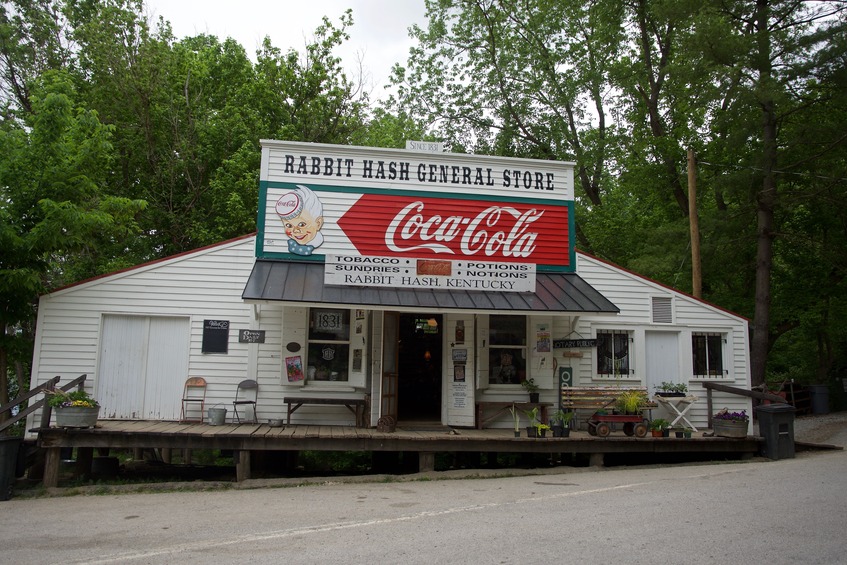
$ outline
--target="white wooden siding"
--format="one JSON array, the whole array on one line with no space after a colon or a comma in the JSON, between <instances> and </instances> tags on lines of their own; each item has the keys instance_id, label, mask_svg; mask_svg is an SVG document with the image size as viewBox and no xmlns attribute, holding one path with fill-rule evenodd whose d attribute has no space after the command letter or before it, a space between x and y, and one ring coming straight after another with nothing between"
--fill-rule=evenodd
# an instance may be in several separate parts
<instances>
[{"instance_id":1,"label":"white wooden siding","mask_svg":"<svg viewBox=\"0 0 847 565\"><path fill-rule=\"evenodd\" d=\"M190 352L187 374L182 377L203 376L209 381L207 407L218 403L231 406L236 384L247 376L247 344L238 344L237 333L239 329L250 329L250 306L240 299L254 261L255 238L249 237L184 254L92 280L45 295L40 299L33 360L32 386L36 386L59 374L65 383L81 374L87 374L86 390L96 395L98 390L98 361L101 333L101 316L109 314L158 317L181 317L190 319ZM229 352L225 355L209 355L201 353L203 319L224 319L230 321ZM41 417L38 412L30 416L29 427ZM183 391L180 383L178 395Z\"/></svg>"},{"instance_id":2,"label":"white wooden siding","mask_svg":"<svg viewBox=\"0 0 847 565\"><path fill-rule=\"evenodd\" d=\"M220 405L230 408L238 381L255 377L260 386L258 412L260 420L285 416L284 396L294 393L306 393L318 387L287 382L283 363L286 355L306 355L307 309L286 307L281 303L246 304L240 298L254 262L255 237L240 239L93 280L41 297L36 331L32 386L36 386L59 374L65 382L81 374L88 374L87 391L98 394L98 373L107 369L99 366L102 315L188 319L189 359L185 376L204 376L209 382L207 406ZM528 372L541 387L542 401L558 402L556 366L572 366L575 385L609 384L595 378L596 362L590 349L584 349L582 358L564 358L560 349L553 351L555 362L536 367L532 352L537 324L551 324L553 339L595 337L598 327L632 331L635 376L619 384L645 384L645 331L660 330L678 332L682 372L691 375L691 333L700 331L719 332L726 336L725 360L728 373L720 382L744 388L750 388L747 320L578 252L578 273L622 310L618 316L596 315L530 317L527 351ZM523 390L492 390L487 384L488 315L475 315L475 324L466 326L470 374L476 376L477 398L484 400L523 398ZM363 361L362 388L354 388L350 382L319 389L321 394L346 394L368 390L374 394L372 374L378 374L382 360L375 340L381 340L380 328L374 326L370 343L363 346ZM230 321L228 354L201 354L202 329L205 318ZM298 422L352 425L352 417L344 407L304 406L297 411ZM651 298L672 297L673 324L651 324ZM704 399L692 409L693 421L700 425L706 422L705 393L698 380L689 380L689 389ZM715 394L715 408L750 409L750 401L737 396ZM265 330L264 344L239 344L238 329ZM300 345L299 353L289 352L286 347L290 342ZM41 414L34 414L28 424L31 429Z\"/></svg>"},{"instance_id":3,"label":"white wooden siding","mask_svg":"<svg viewBox=\"0 0 847 565\"><path fill-rule=\"evenodd\" d=\"M692 422L703 427L708 419L705 390L700 383L706 380L714 380L730 386L749 389L750 385L748 325L746 319L584 254L577 253L577 273L622 310L615 318L583 316L579 319L578 332L585 337L595 337L597 328L629 330L634 334L635 375L633 379L617 381L596 379L596 354L583 356L575 375L576 384L582 386L610 384L617 382L626 386L647 386L646 370L645 331L656 330L678 332L680 351L680 381L688 383L689 391L701 400L691 408ZM692 332L713 332L725 335L724 356L726 373L723 378L707 379L693 379L693 363L691 349ZM674 323L652 324L652 297L672 297ZM751 399L725 393L713 392L714 410L725 407L731 410L752 410Z\"/></svg>"}]
</instances>

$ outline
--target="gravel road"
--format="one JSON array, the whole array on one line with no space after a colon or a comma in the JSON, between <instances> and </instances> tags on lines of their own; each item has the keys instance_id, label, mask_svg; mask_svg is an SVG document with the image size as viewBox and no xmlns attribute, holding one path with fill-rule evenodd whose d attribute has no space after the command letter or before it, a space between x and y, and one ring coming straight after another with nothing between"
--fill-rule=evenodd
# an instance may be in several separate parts
<instances>
[{"instance_id":1,"label":"gravel road","mask_svg":"<svg viewBox=\"0 0 847 565\"><path fill-rule=\"evenodd\" d=\"M803 416L795 418L794 427L795 441L836 445L847 448L847 412L843 411L828 414Z\"/></svg>"}]
</instances>

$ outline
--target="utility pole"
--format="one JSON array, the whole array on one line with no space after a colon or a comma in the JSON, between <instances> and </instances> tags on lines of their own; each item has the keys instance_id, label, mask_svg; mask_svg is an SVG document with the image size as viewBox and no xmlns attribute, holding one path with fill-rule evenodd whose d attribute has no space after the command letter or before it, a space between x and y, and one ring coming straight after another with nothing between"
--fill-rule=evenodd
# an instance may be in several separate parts
<instances>
[{"instance_id":1,"label":"utility pole","mask_svg":"<svg viewBox=\"0 0 847 565\"><path fill-rule=\"evenodd\" d=\"M698 298L702 298L702 275L700 257L700 247L699 222L697 213L696 192L696 161L693 149L689 148L687 153L689 212L690 230L692 261L692 292L694 297Z\"/></svg>"}]
</instances>

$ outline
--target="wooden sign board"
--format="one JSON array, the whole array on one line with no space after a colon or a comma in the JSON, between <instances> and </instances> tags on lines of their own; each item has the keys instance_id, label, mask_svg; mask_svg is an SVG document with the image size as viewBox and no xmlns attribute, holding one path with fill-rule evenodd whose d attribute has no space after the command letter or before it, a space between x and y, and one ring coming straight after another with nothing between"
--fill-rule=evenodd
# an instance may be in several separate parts
<instances>
[{"instance_id":1,"label":"wooden sign board","mask_svg":"<svg viewBox=\"0 0 847 565\"><path fill-rule=\"evenodd\" d=\"M589 348L597 346L597 339L573 339L575 340L562 339L562 340L553 340L553 347L557 349L570 348Z\"/></svg>"},{"instance_id":2,"label":"wooden sign board","mask_svg":"<svg viewBox=\"0 0 847 565\"><path fill-rule=\"evenodd\" d=\"M265 343L265 330L253 330L243 329L239 331L239 343Z\"/></svg>"}]
</instances>

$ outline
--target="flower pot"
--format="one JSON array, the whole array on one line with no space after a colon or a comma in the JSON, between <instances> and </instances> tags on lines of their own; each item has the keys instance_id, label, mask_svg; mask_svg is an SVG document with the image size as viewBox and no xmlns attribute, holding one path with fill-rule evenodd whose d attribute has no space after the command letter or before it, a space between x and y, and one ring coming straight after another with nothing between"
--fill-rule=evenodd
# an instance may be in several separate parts
<instances>
[{"instance_id":1,"label":"flower pot","mask_svg":"<svg viewBox=\"0 0 847 565\"><path fill-rule=\"evenodd\" d=\"M659 429L660 430L651 430L651 433L652 437L663 437L663 430Z\"/></svg>"},{"instance_id":2,"label":"flower pot","mask_svg":"<svg viewBox=\"0 0 847 565\"><path fill-rule=\"evenodd\" d=\"M95 426L99 413L99 407L94 407L71 406L67 407L55 407L54 409L56 420L57 427L76 428L87 428Z\"/></svg>"},{"instance_id":3,"label":"flower pot","mask_svg":"<svg viewBox=\"0 0 847 565\"><path fill-rule=\"evenodd\" d=\"M532 438L537 437L537 430L535 427L531 426L527 426L526 429L527 433L527 437Z\"/></svg>"},{"instance_id":4,"label":"flower pot","mask_svg":"<svg viewBox=\"0 0 847 565\"><path fill-rule=\"evenodd\" d=\"M534 393L529 393L529 402L534 403L538 403L539 401L540 393L536 392Z\"/></svg>"},{"instance_id":5,"label":"flower pot","mask_svg":"<svg viewBox=\"0 0 847 565\"><path fill-rule=\"evenodd\" d=\"M550 428L552 431L552 437L569 437L570 432L570 428L567 426L558 425L554 425Z\"/></svg>"},{"instance_id":6,"label":"flower pot","mask_svg":"<svg viewBox=\"0 0 847 565\"><path fill-rule=\"evenodd\" d=\"M692 437L692 432L690 431L684 431L683 434L684 438L689 439Z\"/></svg>"},{"instance_id":7,"label":"flower pot","mask_svg":"<svg viewBox=\"0 0 847 565\"><path fill-rule=\"evenodd\" d=\"M515 430L514 433L514 437L516 438L520 438L520 430Z\"/></svg>"},{"instance_id":8,"label":"flower pot","mask_svg":"<svg viewBox=\"0 0 847 565\"><path fill-rule=\"evenodd\" d=\"M714 419L713 422L713 430L716 436L730 438L742 438L740 439L747 438L748 422L739 422Z\"/></svg>"},{"instance_id":9,"label":"flower pot","mask_svg":"<svg viewBox=\"0 0 847 565\"><path fill-rule=\"evenodd\" d=\"M670 430L666 428L665 428L661 430L662 437L666 438L670 437Z\"/></svg>"},{"instance_id":10,"label":"flower pot","mask_svg":"<svg viewBox=\"0 0 847 565\"><path fill-rule=\"evenodd\" d=\"M684 436L684 432L682 431L675 431L675 437L678 438L683 438Z\"/></svg>"}]
</instances>

